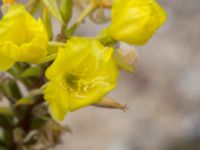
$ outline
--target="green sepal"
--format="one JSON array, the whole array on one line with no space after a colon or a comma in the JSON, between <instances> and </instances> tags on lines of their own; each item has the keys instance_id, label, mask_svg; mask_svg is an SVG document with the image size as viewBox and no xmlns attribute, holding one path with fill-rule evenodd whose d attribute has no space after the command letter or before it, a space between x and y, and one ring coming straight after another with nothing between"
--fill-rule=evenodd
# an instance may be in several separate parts
<instances>
[{"instance_id":1,"label":"green sepal","mask_svg":"<svg viewBox=\"0 0 200 150\"><path fill-rule=\"evenodd\" d=\"M98 34L100 35L97 35L97 39L102 45L107 46L111 46L111 47L117 43L117 41L112 38L108 35L108 30L109 29L105 28Z\"/></svg>"},{"instance_id":2,"label":"green sepal","mask_svg":"<svg viewBox=\"0 0 200 150\"><path fill-rule=\"evenodd\" d=\"M61 14L59 10L58 5L56 0L42 0L43 2L48 8L52 15L53 16L57 19L62 23L64 23L63 19L62 18Z\"/></svg>"},{"instance_id":3,"label":"green sepal","mask_svg":"<svg viewBox=\"0 0 200 150\"><path fill-rule=\"evenodd\" d=\"M42 18L45 28L46 28L49 39L50 40L54 39L53 38L53 34L52 23L50 14L49 9L45 7L42 5L42 9L41 7L42 11Z\"/></svg>"}]
</instances>

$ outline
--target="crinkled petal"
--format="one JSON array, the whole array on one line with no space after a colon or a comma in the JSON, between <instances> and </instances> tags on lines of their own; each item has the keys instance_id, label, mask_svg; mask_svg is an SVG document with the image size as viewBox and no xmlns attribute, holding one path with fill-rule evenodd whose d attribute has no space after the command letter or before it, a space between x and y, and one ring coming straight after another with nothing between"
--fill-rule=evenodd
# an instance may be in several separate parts
<instances>
[{"instance_id":1,"label":"crinkled petal","mask_svg":"<svg viewBox=\"0 0 200 150\"><path fill-rule=\"evenodd\" d=\"M67 91L64 85L63 79L59 78L57 78L49 82L46 88L44 93L44 97L47 101L49 106L49 110L54 119L59 120L63 120L69 110L69 105Z\"/></svg>"},{"instance_id":2,"label":"crinkled petal","mask_svg":"<svg viewBox=\"0 0 200 150\"><path fill-rule=\"evenodd\" d=\"M4 71L10 68L15 62L15 61L5 56L0 53L0 71Z\"/></svg>"},{"instance_id":3,"label":"crinkled petal","mask_svg":"<svg viewBox=\"0 0 200 150\"><path fill-rule=\"evenodd\" d=\"M23 6L24 5L17 4L13 4L9 10L3 17L3 18L0 22L0 53L1 53L5 56L13 60L21 62L31 62L35 60L39 59L47 55L48 36L45 29L44 25L43 25L41 20L36 20L27 12Z\"/></svg>"},{"instance_id":4,"label":"crinkled petal","mask_svg":"<svg viewBox=\"0 0 200 150\"><path fill-rule=\"evenodd\" d=\"M75 94L77 93L74 93L72 98L71 96L69 100L70 111L73 111L83 107L88 106L97 102L100 101L103 96L104 96L114 88L116 87L116 81L118 77L118 68L117 68L115 63L111 60L109 61L108 61L106 66L104 66L105 71L102 70L103 75L102 76L98 76L99 74L97 73L97 77L96 77L90 80L93 80L92 85L88 87L83 87L85 88L85 92L84 89L81 93ZM88 80L90 81L89 78Z\"/></svg>"},{"instance_id":5,"label":"crinkled petal","mask_svg":"<svg viewBox=\"0 0 200 150\"><path fill-rule=\"evenodd\" d=\"M89 44L87 40L83 38L81 38L75 37L69 40L65 48L60 48L56 59L51 66L47 69L46 74L47 78L50 79L55 78L55 76L62 76L69 72L82 62L88 54L89 53L89 49L87 48Z\"/></svg>"}]
</instances>

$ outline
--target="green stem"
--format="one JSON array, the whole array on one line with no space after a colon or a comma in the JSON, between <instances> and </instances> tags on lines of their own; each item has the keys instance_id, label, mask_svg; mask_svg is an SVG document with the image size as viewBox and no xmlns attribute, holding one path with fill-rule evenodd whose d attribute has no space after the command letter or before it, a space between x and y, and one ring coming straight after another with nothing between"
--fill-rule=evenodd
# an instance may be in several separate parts
<instances>
[{"instance_id":1,"label":"green stem","mask_svg":"<svg viewBox=\"0 0 200 150\"><path fill-rule=\"evenodd\" d=\"M91 1L91 2L87 8L81 13L79 17L76 21L68 30L70 33L72 35L83 21L84 21L85 18L89 15L98 7L98 3L94 1Z\"/></svg>"},{"instance_id":2,"label":"green stem","mask_svg":"<svg viewBox=\"0 0 200 150\"><path fill-rule=\"evenodd\" d=\"M49 55L43 58L37 60L32 63L38 64L41 64L52 61L57 57L57 53L55 54Z\"/></svg>"},{"instance_id":3,"label":"green stem","mask_svg":"<svg viewBox=\"0 0 200 150\"><path fill-rule=\"evenodd\" d=\"M77 25L81 24L84 19L92 12L97 8L98 4L99 3L93 2L91 2L87 8L83 11L79 17L76 22Z\"/></svg>"},{"instance_id":4,"label":"green stem","mask_svg":"<svg viewBox=\"0 0 200 150\"><path fill-rule=\"evenodd\" d=\"M64 35L66 34L67 24L62 24L61 30L61 34Z\"/></svg>"},{"instance_id":5,"label":"green stem","mask_svg":"<svg viewBox=\"0 0 200 150\"><path fill-rule=\"evenodd\" d=\"M62 42L52 41L50 42L48 42L48 46L53 47L65 47L66 45L66 44Z\"/></svg>"}]
</instances>

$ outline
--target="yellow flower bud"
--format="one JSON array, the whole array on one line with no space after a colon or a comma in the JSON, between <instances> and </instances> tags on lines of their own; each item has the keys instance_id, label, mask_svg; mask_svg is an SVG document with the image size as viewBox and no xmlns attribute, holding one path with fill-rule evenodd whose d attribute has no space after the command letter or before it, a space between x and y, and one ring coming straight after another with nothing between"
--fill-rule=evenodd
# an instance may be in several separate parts
<instances>
[{"instance_id":1,"label":"yellow flower bud","mask_svg":"<svg viewBox=\"0 0 200 150\"><path fill-rule=\"evenodd\" d=\"M6 70L10 68L15 62L31 62L42 57L46 56L47 52L48 38L46 31L41 21L41 20L36 21L25 9L22 5L15 4L11 6L11 7L5 15L4 15L2 20L0 20L0 70Z\"/></svg>"},{"instance_id":2,"label":"yellow flower bud","mask_svg":"<svg viewBox=\"0 0 200 150\"><path fill-rule=\"evenodd\" d=\"M166 18L166 14L164 10L156 1L157 0L125 0L127 1L121 0L114 0L112 11L111 19L111 23L108 29L108 33L113 39L122 41L126 42L130 44L141 45L145 44L152 36L159 27L165 22Z\"/></svg>"},{"instance_id":3,"label":"yellow flower bud","mask_svg":"<svg viewBox=\"0 0 200 150\"><path fill-rule=\"evenodd\" d=\"M58 120L62 120L69 111L73 111L85 106L93 104L101 100L101 98L116 86L116 82L118 75L118 70L116 65L112 57L113 52L112 48L105 47L98 42L97 40L80 38L81 37L74 37L68 41L65 48L60 48L56 59L52 65L47 69L46 74L47 78L50 80L45 90L45 95L44 97L48 103L50 108L50 111L53 117Z\"/></svg>"}]
</instances>

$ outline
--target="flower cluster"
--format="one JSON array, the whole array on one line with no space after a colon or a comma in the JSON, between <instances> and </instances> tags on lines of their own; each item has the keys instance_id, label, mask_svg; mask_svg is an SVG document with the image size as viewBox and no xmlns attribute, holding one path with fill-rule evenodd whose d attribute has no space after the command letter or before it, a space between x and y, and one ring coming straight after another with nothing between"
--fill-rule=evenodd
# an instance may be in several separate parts
<instances>
[{"instance_id":1,"label":"flower cluster","mask_svg":"<svg viewBox=\"0 0 200 150\"><path fill-rule=\"evenodd\" d=\"M118 73L120 68L119 65L126 66L127 61L123 61L123 56L116 57L115 44L119 41L134 45L142 45L146 43L156 31L166 20L166 14L162 7L154 0L114 0L112 4L109 0L105 5L101 5L106 1L96 1L92 0L89 8L85 10L78 20L73 26L68 28L68 23L71 17L72 5L72 0L62 0L63 4L60 11L55 7L55 3L49 3L48 1L44 1L45 8L49 8L43 10L43 18L37 20L26 10L22 4L12 3L15 1L5 1L5 3L10 3L9 8L0 21L0 70L4 71L9 69L16 63L20 62L24 63L33 64L37 62L42 62L45 64L43 68L47 68L45 72L47 81L43 89L44 98L48 105L52 117L57 120L63 120L67 113L89 105L95 104L102 100L103 97L115 87L117 83ZM111 24L104 30L104 34L96 37L81 37L73 35L74 31L86 16L99 7L111 8ZM53 45L49 35L51 31L49 12L62 23L62 28L61 33L57 37L57 42ZM53 61L50 63L47 61Z\"/></svg>"}]
</instances>

